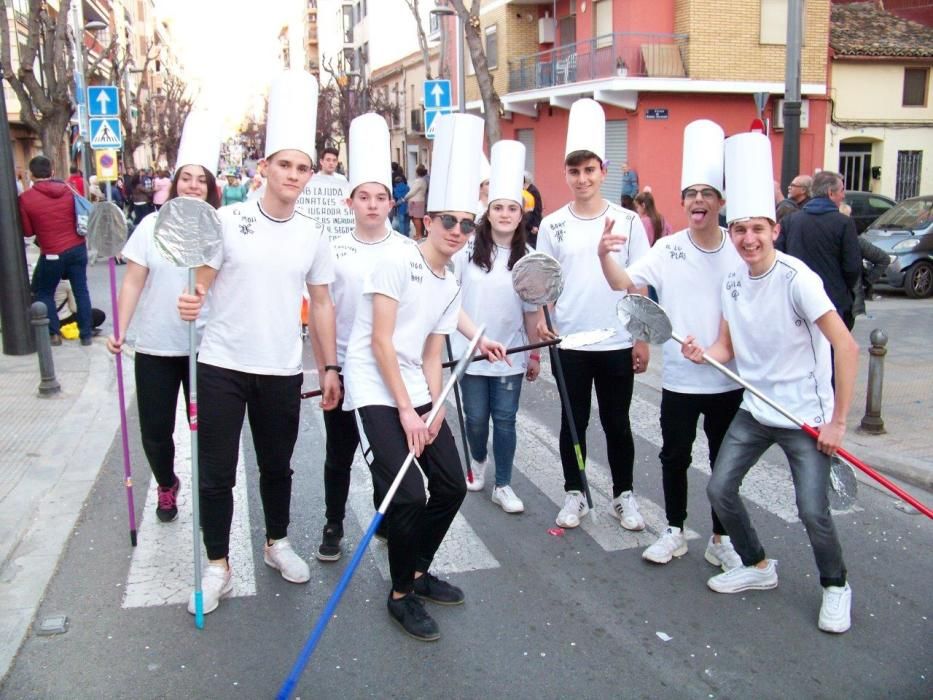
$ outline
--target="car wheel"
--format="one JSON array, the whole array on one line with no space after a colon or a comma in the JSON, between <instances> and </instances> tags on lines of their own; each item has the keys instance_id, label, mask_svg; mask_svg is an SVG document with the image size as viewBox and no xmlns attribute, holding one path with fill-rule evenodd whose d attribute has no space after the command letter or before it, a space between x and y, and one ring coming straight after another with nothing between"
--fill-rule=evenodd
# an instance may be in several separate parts
<instances>
[{"instance_id":1,"label":"car wheel","mask_svg":"<svg viewBox=\"0 0 933 700\"><path fill-rule=\"evenodd\" d=\"M933 264L926 262L919 262L910 268L905 279L905 291L908 296L912 298L924 298L933 295Z\"/></svg>"}]
</instances>

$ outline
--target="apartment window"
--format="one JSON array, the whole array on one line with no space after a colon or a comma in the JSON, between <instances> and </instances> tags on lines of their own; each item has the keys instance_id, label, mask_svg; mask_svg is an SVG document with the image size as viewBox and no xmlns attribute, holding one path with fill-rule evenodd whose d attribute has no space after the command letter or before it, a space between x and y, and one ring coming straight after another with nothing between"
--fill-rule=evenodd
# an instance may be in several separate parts
<instances>
[{"instance_id":1,"label":"apartment window","mask_svg":"<svg viewBox=\"0 0 933 700\"><path fill-rule=\"evenodd\" d=\"M760 0L760 44L786 45L787 34L788 0ZM806 16L806 0L801 0L803 21L802 26L802 36L805 32Z\"/></svg>"},{"instance_id":2,"label":"apartment window","mask_svg":"<svg viewBox=\"0 0 933 700\"><path fill-rule=\"evenodd\" d=\"M343 13L344 44L352 44L354 40L354 31L353 8L349 5L344 5L342 9Z\"/></svg>"},{"instance_id":3,"label":"apartment window","mask_svg":"<svg viewBox=\"0 0 933 700\"><path fill-rule=\"evenodd\" d=\"M440 16L435 13L429 13L429 34L437 34L440 30Z\"/></svg>"},{"instance_id":4,"label":"apartment window","mask_svg":"<svg viewBox=\"0 0 933 700\"><path fill-rule=\"evenodd\" d=\"M599 0L595 3L594 22L594 34L597 38L597 48L601 48L612 44L612 33L613 29L612 10L612 0Z\"/></svg>"},{"instance_id":5,"label":"apartment window","mask_svg":"<svg viewBox=\"0 0 933 700\"><path fill-rule=\"evenodd\" d=\"M929 73L929 68L905 68L904 75L902 105L906 107L913 106L925 107L927 103L927 88Z\"/></svg>"},{"instance_id":6,"label":"apartment window","mask_svg":"<svg viewBox=\"0 0 933 700\"><path fill-rule=\"evenodd\" d=\"M497 25L493 25L485 29L485 49L487 64L490 70L497 68L498 60L497 35Z\"/></svg>"}]
</instances>

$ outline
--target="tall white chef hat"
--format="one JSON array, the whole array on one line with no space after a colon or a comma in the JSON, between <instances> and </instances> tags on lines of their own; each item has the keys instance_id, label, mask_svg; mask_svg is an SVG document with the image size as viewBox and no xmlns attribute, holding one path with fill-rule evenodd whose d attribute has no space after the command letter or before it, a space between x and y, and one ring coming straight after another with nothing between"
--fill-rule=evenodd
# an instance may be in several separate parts
<instances>
[{"instance_id":1,"label":"tall white chef hat","mask_svg":"<svg viewBox=\"0 0 933 700\"><path fill-rule=\"evenodd\" d=\"M684 128L684 137L682 161L681 191L695 185L707 185L714 188L721 194L723 193L724 131L717 123L702 118L690 123Z\"/></svg>"},{"instance_id":2,"label":"tall white chef hat","mask_svg":"<svg viewBox=\"0 0 933 700\"><path fill-rule=\"evenodd\" d=\"M427 212L454 211L473 212L476 208L480 179L480 160L476 155L482 151L484 124L482 119L474 115L456 113L437 117L437 127L432 160L431 177L427 207Z\"/></svg>"},{"instance_id":3,"label":"tall white chef hat","mask_svg":"<svg viewBox=\"0 0 933 700\"><path fill-rule=\"evenodd\" d=\"M315 143L318 95L318 84L313 75L302 70L288 70L280 74L270 86L266 127L265 157L267 158L279 151L289 149L301 151L313 160L316 154Z\"/></svg>"},{"instance_id":4,"label":"tall white chef hat","mask_svg":"<svg viewBox=\"0 0 933 700\"><path fill-rule=\"evenodd\" d=\"M177 170L186 165L199 165L212 174L216 173L221 148L220 127L219 121L209 111L191 111L185 120L175 164Z\"/></svg>"},{"instance_id":5,"label":"tall white chef hat","mask_svg":"<svg viewBox=\"0 0 933 700\"><path fill-rule=\"evenodd\" d=\"M349 130L349 188L350 192L363 183L372 182L386 186L391 194L393 187L391 170L390 139L388 125L383 117L375 113L367 113L352 119Z\"/></svg>"},{"instance_id":6,"label":"tall white chef hat","mask_svg":"<svg viewBox=\"0 0 933 700\"><path fill-rule=\"evenodd\" d=\"M565 157L575 151L589 151L597 155L601 161L605 161L605 116L602 106L594 100L589 98L584 98L575 101L571 106L569 118L565 152Z\"/></svg>"},{"instance_id":7,"label":"tall white chef hat","mask_svg":"<svg viewBox=\"0 0 933 700\"><path fill-rule=\"evenodd\" d=\"M488 199L490 203L499 199L504 199L516 202L521 206L523 202L523 187L525 160L525 147L522 143L512 140L500 140L491 147L491 169Z\"/></svg>"},{"instance_id":8,"label":"tall white chef hat","mask_svg":"<svg viewBox=\"0 0 933 700\"><path fill-rule=\"evenodd\" d=\"M739 220L760 217L776 221L771 144L767 136L760 133L747 132L733 136L725 141L725 171L729 194L727 210L727 218L729 223Z\"/></svg>"}]
</instances>

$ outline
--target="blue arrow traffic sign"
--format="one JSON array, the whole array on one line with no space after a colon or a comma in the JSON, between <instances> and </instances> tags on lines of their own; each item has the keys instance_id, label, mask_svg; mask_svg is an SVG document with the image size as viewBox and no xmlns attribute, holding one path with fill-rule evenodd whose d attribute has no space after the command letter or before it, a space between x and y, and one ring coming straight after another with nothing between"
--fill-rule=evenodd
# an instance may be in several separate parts
<instances>
[{"instance_id":1,"label":"blue arrow traffic sign","mask_svg":"<svg viewBox=\"0 0 933 700\"><path fill-rule=\"evenodd\" d=\"M425 115L425 137L428 139L434 139L436 134L436 129L439 116L449 114L453 111L449 108L442 109L426 110Z\"/></svg>"},{"instance_id":2,"label":"blue arrow traffic sign","mask_svg":"<svg viewBox=\"0 0 933 700\"><path fill-rule=\"evenodd\" d=\"M424 82L424 104L426 110L448 108L452 105L451 98L451 84L450 80L442 79L437 80L428 80Z\"/></svg>"},{"instance_id":3,"label":"blue arrow traffic sign","mask_svg":"<svg viewBox=\"0 0 933 700\"><path fill-rule=\"evenodd\" d=\"M91 135L90 142L91 148L95 150L116 149L122 148L123 144L121 123L119 119L111 118L91 118L89 131Z\"/></svg>"},{"instance_id":4,"label":"blue arrow traffic sign","mask_svg":"<svg viewBox=\"0 0 933 700\"><path fill-rule=\"evenodd\" d=\"M117 86L89 86L87 89L89 115L92 117L110 117L119 115L119 103L117 90Z\"/></svg>"}]
</instances>

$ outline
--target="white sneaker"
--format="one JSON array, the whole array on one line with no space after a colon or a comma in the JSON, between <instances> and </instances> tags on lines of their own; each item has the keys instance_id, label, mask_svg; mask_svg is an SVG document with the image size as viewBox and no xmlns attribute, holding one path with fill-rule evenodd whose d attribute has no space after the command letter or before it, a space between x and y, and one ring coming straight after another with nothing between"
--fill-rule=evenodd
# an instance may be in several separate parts
<instances>
[{"instance_id":1,"label":"white sneaker","mask_svg":"<svg viewBox=\"0 0 933 700\"><path fill-rule=\"evenodd\" d=\"M579 526L581 518L585 516L590 510L586 502L585 496L579 491L570 491L566 493L563 507L557 516L556 521L557 525L564 528L574 528Z\"/></svg>"},{"instance_id":2,"label":"white sneaker","mask_svg":"<svg viewBox=\"0 0 933 700\"><path fill-rule=\"evenodd\" d=\"M207 614L212 612L218 607L220 600L230 595L233 590L232 570L229 566L208 563L203 569L201 583L203 607L203 613ZM189 613L196 614L195 595L192 591L187 608Z\"/></svg>"},{"instance_id":3,"label":"white sneaker","mask_svg":"<svg viewBox=\"0 0 933 700\"><path fill-rule=\"evenodd\" d=\"M620 520L622 527L628 530L639 531L645 529L645 522L640 513L634 492L630 490L620 494L620 496L612 500L612 512L615 517Z\"/></svg>"},{"instance_id":4,"label":"white sneaker","mask_svg":"<svg viewBox=\"0 0 933 700\"><path fill-rule=\"evenodd\" d=\"M776 588L778 584L775 560L768 559L766 567L760 570L757 566L742 566L714 576L707 581L708 588L720 593L736 593L748 590L764 590Z\"/></svg>"},{"instance_id":5,"label":"white sneaker","mask_svg":"<svg viewBox=\"0 0 933 700\"><path fill-rule=\"evenodd\" d=\"M645 549L642 554L643 559L659 564L665 564L671 561L673 557L680 557L685 555L688 550L687 544L681 528L669 526L654 544Z\"/></svg>"},{"instance_id":6,"label":"white sneaker","mask_svg":"<svg viewBox=\"0 0 933 700\"><path fill-rule=\"evenodd\" d=\"M304 583L310 579L310 569L307 563L295 553L287 537L274 541L272 545L264 544L264 562L269 566L280 571L283 578L287 581L294 583Z\"/></svg>"},{"instance_id":7,"label":"white sneaker","mask_svg":"<svg viewBox=\"0 0 933 700\"><path fill-rule=\"evenodd\" d=\"M743 566L742 560L733 547L730 537L726 535L721 535L719 543L715 543L712 535L710 538L705 553L705 560L714 566L721 567L724 572Z\"/></svg>"},{"instance_id":8,"label":"white sneaker","mask_svg":"<svg viewBox=\"0 0 933 700\"><path fill-rule=\"evenodd\" d=\"M467 481L467 487L468 491L481 491L484 487L485 480L484 476L486 465L486 461L479 462L475 460L471 459L471 469L473 477L473 482Z\"/></svg>"},{"instance_id":9,"label":"white sneaker","mask_svg":"<svg viewBox=\"0 0 933 700\"><path fill-rule=\"evenodd\" d=\"M843 633L850 629L851 623L850 613L852 594L851 588L848 583L843 587L831 586L823 588L821 607L818 620L818 626L820 630L833 633Z\"/></svg>"},{"instance_id":10,"label":"white sneaker","mask_svg":"<svg viewBox=\"0 0 933 700\"><path fill-rule=\"evenodd\" d=\"M509 484L501 487L495 487L492 494L492 502L500 506L505 513L520 513L524 511L524 507L523 503L517 496Z\"/></svg>"}]
</instances>

